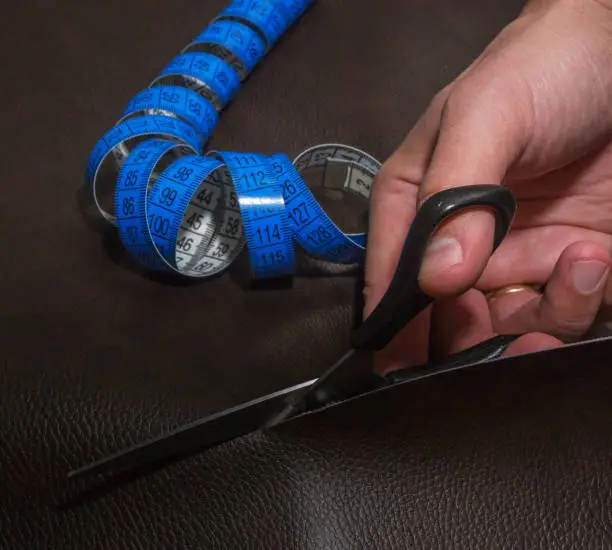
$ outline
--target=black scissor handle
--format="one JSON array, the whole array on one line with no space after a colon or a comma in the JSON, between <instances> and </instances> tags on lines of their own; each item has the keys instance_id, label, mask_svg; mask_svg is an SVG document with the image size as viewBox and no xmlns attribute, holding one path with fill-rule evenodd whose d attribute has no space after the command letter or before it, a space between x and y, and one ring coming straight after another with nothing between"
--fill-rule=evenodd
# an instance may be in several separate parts
<instances>
[{"instance_id":1,"label":"black scissor handle","mask_svg":"<svg viewBox=\"0 0 612 550\"><path fill-rule=\"evenodd\" d=\"M445 219L463 209L475 207L490 207L495 215L495 223L493 251L497 248L507 234L516 210L516 202L512 193L507 189L498 185L473 185L446 189L435 194L425 201L417 212L404 243L396 271L387 291L375 309L355 331L352 336L352 346L358 349L379 350L385 347L405 325L432 302L433 298L422 291L419 285L419 274L423 258L430 238L440 223Z\"/></svg>"}]
</instances>

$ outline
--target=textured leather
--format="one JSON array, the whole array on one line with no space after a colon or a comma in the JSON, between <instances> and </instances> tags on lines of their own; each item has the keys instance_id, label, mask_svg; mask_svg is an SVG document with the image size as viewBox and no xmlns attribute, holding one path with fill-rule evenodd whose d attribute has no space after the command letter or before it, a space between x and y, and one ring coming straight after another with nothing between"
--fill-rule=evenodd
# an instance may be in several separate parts
<instances>
[{"instance_id":1,"label":"textured leather","mask_svg":"<svg viewBox=\"0 0 612 550\"><path fill-rule=\"evenodd\" d=\"M101 2L28 0L14 4L0 21L3 58L3 181L0 222L3 300L0 310L0 549L11 549L348 548L599 548L611 546L612 374L608 341L515 359L417 382L238 440L139 477L89 492L89 483L69 483L68 470L200 416L317 375L343 352L359 310L360 281L355 273L300 259L300 273L291 286L250 288L243 261L221 278L196 284L154 278L137 270L125 257L114 235L94 227L80 191L87 154L98 137L115 122L126 103L226 4L221 0L108 0ZM262 62L224 113L209 147L264 152L283 151L292 156L312 144L333 140L359 146L382 160L394 150L436 91L456 76L521 8L519 0L417 1L321 0Z\"/></svg>"}]
</instances>

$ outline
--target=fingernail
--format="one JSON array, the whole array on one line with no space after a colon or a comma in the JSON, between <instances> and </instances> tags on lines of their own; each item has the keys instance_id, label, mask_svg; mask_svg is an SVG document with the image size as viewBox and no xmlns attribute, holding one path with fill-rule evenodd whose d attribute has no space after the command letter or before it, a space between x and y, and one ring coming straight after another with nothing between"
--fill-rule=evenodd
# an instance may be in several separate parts
<instances>
[{"instance_id":1,"label":"fingernail","mask_svg":"<svg viewBox=\"0 0 612 550\"><path fill-rule=\"evenodd\" d=\"M448 237L434 237L427 248L420 272L421 276L426 276L430 274L437 273L453 266L459 264L463 261L463 251L461 245L456 239Z\"/></svg>"},{"instance_id":2,"label":"fingernail","mask_svg":"<svg viewBox=\"0 0 612 550\"><path fill-rule=\"evenodd\" d=\"M588 294L592 293L598 289L604 278L608 269L608 265L606 263L594 260L578 261L573 263L570 272L571 278L574 286L581 294Z\"/></svg>"}]
</instances>

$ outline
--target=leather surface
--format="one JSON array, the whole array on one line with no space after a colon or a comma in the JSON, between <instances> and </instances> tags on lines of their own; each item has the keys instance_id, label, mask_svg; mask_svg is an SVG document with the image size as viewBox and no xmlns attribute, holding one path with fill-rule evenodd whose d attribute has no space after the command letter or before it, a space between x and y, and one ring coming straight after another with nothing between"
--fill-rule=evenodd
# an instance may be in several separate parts
<instances>
[{"instance_id":1,"label":"leather surface","mask_svg":"<svg viewBox=\"0 0 612 550\"><path fill-rule=\"evenodd\" d=\"M236 441L140 477L91 493L65 477L68 470L201 416L317 375L343 352L359 309L360 282L357 274L300 260L300 274L290 287L249 288L243 262L216 280L191 285L151 277L129 264L112 234L93 226L80 190L87 156L96 139L114 123L124 106L224 5L223 1L110 0L98 2L28 0L7 8L0 24L3 60L3 185L0 201L2 304L0 308L0 549L305 548L601 548L610 546L612 429L610 344L603 343L521 358L418 382ZM521 8L521 1L468 0L394 1L320 0L259 66L224 113L208 147L263 152L283 151L291 156L316 143L332 141L353 144L384 160L401 140L437 90L456 76Z\"/></svg>"}]
</instances>

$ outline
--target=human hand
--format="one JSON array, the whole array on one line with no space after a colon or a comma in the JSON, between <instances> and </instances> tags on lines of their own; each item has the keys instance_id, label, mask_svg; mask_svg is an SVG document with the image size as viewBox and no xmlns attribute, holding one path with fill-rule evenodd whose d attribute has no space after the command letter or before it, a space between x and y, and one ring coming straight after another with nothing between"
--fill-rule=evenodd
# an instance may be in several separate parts
<instances>
[{"instance_id":1,"label":"human hand","mask_svg":"<svg viewBox=\"0 0 612 550\"><path fill-rule=\"evenodd\" d=\"M439 300L408 325L379 357L379 370L426 362L429 338L442 353L456 352L497 333L528 332L508 349L508 353L531 351L580 337L590 327L605 295L612 248L612 3L608 0L539 0L529 2L519 17L505 28L468 69L438 94L401 145L382 166L373 186L366 264L365 317L375 308L392 278L402 245L418 205L438 190L462 185L500 183L513 190L519 206L510 234L490 258L493 235L493 216L486 210L473 210L457 215L442 226L431 241L420 272L421 289ZM543 294L531 291L502 294L488 303L483 293L517 284L546 285Z\"/></svg>"}]
</instances>

